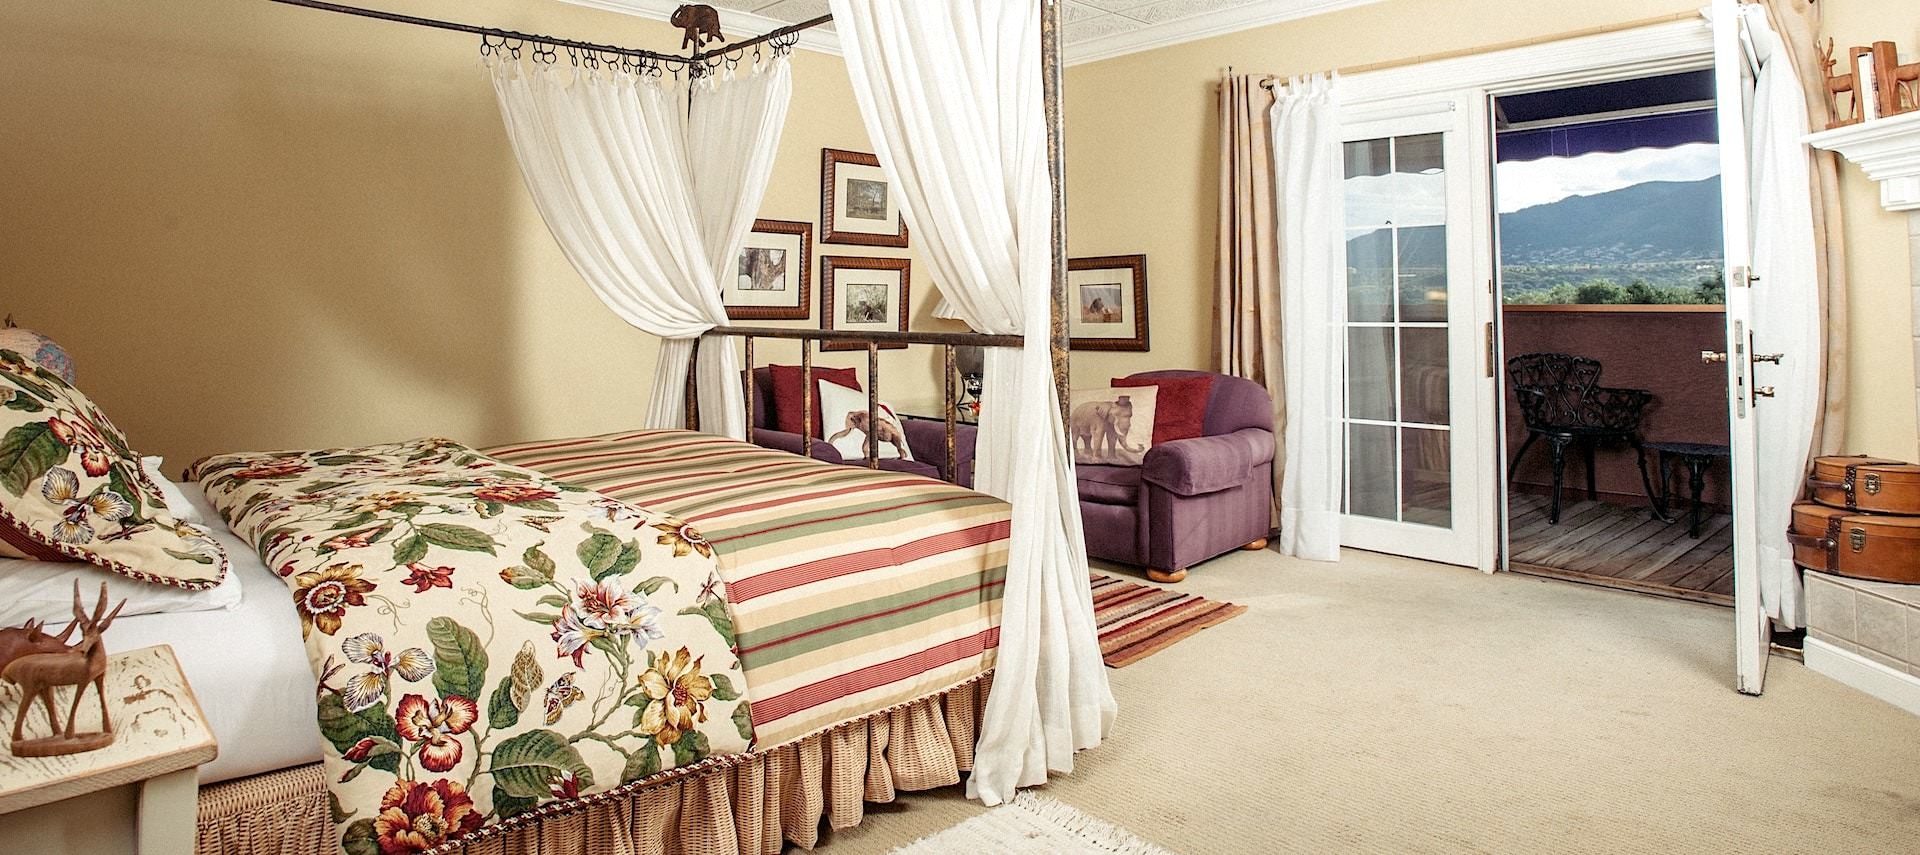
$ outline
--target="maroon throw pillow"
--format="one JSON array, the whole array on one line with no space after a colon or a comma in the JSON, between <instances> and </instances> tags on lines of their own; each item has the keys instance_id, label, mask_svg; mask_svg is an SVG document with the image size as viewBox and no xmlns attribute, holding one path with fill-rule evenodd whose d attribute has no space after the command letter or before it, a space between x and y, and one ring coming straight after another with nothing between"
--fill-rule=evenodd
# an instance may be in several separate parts
<instances>
[{"instance_id":1,"label":"maroon throw pillow","mask_svg":"<svg viewBox=\"0 0 1920 855\"><path fill-rule=\"evenodd\" d=\"M774 428L780 431L797 434L803 433L805 403L802 394L804 383L802 368L797 365L769 365L772 381ZM857 391L861 390L856 370L851 368L827 368L815 366L812 371L815 382L824 380ZM818 388L813 391L813 406L812 435L821 436L822 415Z\"/></svg>"},{"instance_id":2,"label":"maroon throw pillow","mask_svg":"<svg viewBox=\"0 0 1920 855\"><path fill-rule=\"evenodd\" d=\"M1207 376L1184 378L1116 378L1111 381L1111 388L1154 386L1158 388L1156 411L1152 440L1155 445L1175 440L1196 438L1203 435L1205 414L1214 378Z\"/></svg>"}]
</instances>

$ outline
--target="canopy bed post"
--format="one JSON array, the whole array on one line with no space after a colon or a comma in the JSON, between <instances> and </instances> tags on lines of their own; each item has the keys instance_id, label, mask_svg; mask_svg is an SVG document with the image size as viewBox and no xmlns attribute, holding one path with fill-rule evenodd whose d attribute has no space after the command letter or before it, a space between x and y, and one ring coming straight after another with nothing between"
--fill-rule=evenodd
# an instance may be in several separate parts
<instances>
[{"instance_id":1,"label":"canopy bed post","mask_svg":"<svg viewBox=\"0 0 1920 855\"><path fill-rule=\"evenodd\" d=\"M866 345L868 370L867 397L867 408L866 453L868 468L879 469L879 429L878 402L879 368L878 359L879 351L878 342L868 341Z\"/></svg>"},{"instance_id":2,"label":"canopy bed post","mask_svg":"<svg viewBox=\"0 0 1920 855\"><path fill-rule=\"evenodd\" d=\"M1051 327L1052 335L1050 344L1055 387L1062 418L1062 430L1071 449L1071 425L1070 330L1067 311L1068 285L1062 66L1060 35L1063 3L1059 0L1038 0L1041 4L1040 46L1052 211L1051 221L1052 276Z\"/></svg>"},{"instance_id":3,"label":"canopy bed post","mask_svg":"<svg viewBox=\"0 0 1920 855\"><path fill-rule=\"evenodd\" d=\"M755 340L753 336L745 336L743 345L745 368L744 389L747 438L751 441L754 428L757 408L757 385L755 375L755 363L754 354Z\"/></svg>"},{"instance_id":4,"label":"canopy bed post","mask_svg":"<svg viewBox=\"0 0 1920 855\"><path fill-rule=\"evenodd\" d=\"M943 365L945 414L945 442L944 446L945 464L943 471L948 482L958 484L956 465L957 396L955 391L956 373L956 347L951 344L943 346Z\"/></svg>"},{"instance_id":5,"label":"canopy bed post","mask_svg":"<svg viewBox=\"0 0 1920 855\"><path fill-rule=\"evenodd\" d=\"M802 389L803 410L802 431L802 457L812 458L812 454L815 390L812 367L813 344L810 340L802 339L801 343Z\"/></svg>"}]
</instances>

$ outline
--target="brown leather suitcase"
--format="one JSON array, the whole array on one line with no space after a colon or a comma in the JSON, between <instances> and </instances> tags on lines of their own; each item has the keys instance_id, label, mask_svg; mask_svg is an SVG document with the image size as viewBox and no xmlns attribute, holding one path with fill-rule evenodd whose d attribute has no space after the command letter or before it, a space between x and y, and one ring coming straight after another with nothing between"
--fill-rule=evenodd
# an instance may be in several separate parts
<instances>
[{"instance_id":1,"label":"brown leather suitcase","mask_svg":"<svg viewBox=\"0 0 1920 855\"><path fill-rule=\"evenodd\" d=\"M1890 516L1855 513L1810 502L1795 504L1788 538L1793 547L1795 563L1809 569L1869 580L1920 585L1920 517Z\"/></svg>"},{"instance_id":2,"label":"brown leather suitcase","mask_svg":"<svg viewBox=\"0 0 1920 855\"><path fill-rule=\"evenodd\" d=\"M1816 458L1808 481L1814 501L1833 508L1880 513L1920 515L1920 466L1889 460L1866 457L1827 456Z\"/></svg>"}]
</instances>

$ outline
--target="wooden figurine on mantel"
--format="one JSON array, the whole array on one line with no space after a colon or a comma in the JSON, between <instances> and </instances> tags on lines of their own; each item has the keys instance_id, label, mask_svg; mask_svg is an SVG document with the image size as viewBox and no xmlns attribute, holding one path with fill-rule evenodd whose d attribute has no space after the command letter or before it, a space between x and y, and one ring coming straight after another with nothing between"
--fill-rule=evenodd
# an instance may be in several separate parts
<instances>
[{"instance_id":1,"label":"wooden figurine on mantel","mask_svg":"<svg viewBox=\"0 0 1920 855\"><path fill-rule=\"evenodd\" d=\"M1914 88L1920 82L1920 61L1900 64L1896 43L1888 41L1875 42L1871 47L1853 47L1849 49L1845 73L1835 74L1834 44L1830 38L1820 53L1820 60L1825 69L1829 111L1828 129L1895 115L1920 109L1920 100ZM1841 94L1851 94L1851 115L1843 114L1840 103Z\"/></svg>"},{"instance_id":2,"label":"wooden figurine on mantel","mask_svg":"<svg viewBox=\"0 0 1920 855\"><path fill-rule=\"evenodd\" d=\"M670 17L671 24L684 30L682 50L690 48L698 50L710 41L723 41L724 37L720 29L718 12L711 5L699 4L686 4L677 8Z\"/></svg>"},{"instance_id":3,"label":"wooden figurine on mantel","mask_svg":"<svg viewBox=\"0 0 1920 855\"><path fill-rule=\"evenodd\" d=\"M11 753L21 757L44 757L92 751L113 744L114 738L104 686L107 656L101 637L124 607L125 600L107 613L108 589L102 582L99 600L90 616L84 608L77 579L74 588L74 620L58 637L46 634L38 621L30 621L22 627L0 630L0 677L20 687L22 696L12 731ZM100 703L100 731L76 733L78 710L90 684ZM25 726L35 700L41 701L49 721L50 736L23 740ZM54 688L71 685L75 691L63 729L54 701ZM65 642L78 628L80 641L70 646Z\"/></svg>"}]
</instances>

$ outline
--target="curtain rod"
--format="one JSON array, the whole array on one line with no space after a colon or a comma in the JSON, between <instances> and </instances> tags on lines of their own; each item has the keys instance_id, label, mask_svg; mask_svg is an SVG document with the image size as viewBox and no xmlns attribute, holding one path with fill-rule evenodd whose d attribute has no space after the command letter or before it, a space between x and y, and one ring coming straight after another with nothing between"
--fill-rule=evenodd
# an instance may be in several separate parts
<instances>
[{"instance_id":1,"label":"curtain rod","mask_svg":"<svg viewBox=\"0 0 1920 855\"><path fill-rule=\"evenodd\" d=\"M830 22L833 16L827 15L779 28L763 35L686 56L474 25L377 10L318 0L268 0L275 3L373 19L452 31L508 40L570 48L593 52L688 64L707 61L766 42L778 42L801 31Z\"/></svg>"},{"instance_id":2,"label":"curtain rod","mask_svg":"<svg viewBox=\"0 0 1920 855\"><path fill-rule=\"evenodd\" d=\"M832 22L834 17L830 14L825 14L814 18L785 26L756 37L726 45L711 51L700 51L693 55L692 60L704 60L791 35Z\"/></svg>"}]
</instances>

